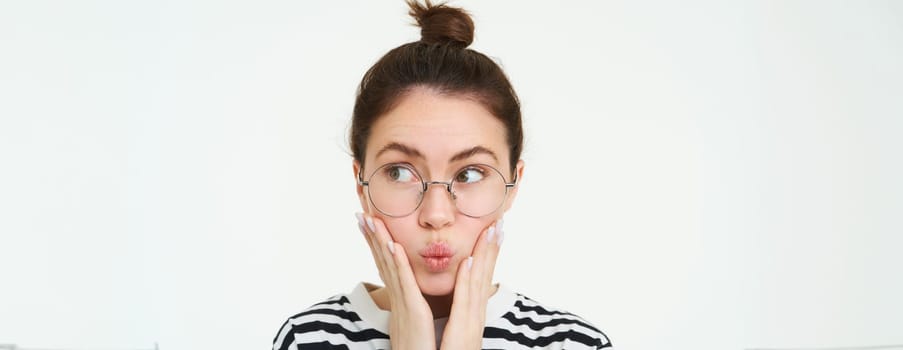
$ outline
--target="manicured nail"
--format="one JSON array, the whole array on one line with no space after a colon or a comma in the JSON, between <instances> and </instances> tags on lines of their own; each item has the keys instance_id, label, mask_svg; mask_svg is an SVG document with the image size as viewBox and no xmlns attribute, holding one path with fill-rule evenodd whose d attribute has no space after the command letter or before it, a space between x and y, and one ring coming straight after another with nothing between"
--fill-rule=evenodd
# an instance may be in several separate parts
<instances>
[{"instance_id":1,"label":"manicured nail","mask_svg":"<svg viewBox=\"0 0 903 350\"><path fill-rule=\"evenodd\" d=\"M496 224L495 226L498 231L502 231L504 220L505 219L499 219Z\"/></svg>"},{"instance_id":2,"label":"manicured nail","mask_svg":"<svg viewBox=\"0 0 903 350\"><path fill-rule=\"evenodd\" d=\"M487 242L493 242L493 239L495 235L495 228L496 227L492 226L488 229L488 234L486 238L487 240Z\"/></svg>"},{"instance_id":3,"label":"manicured nail","mask_svg":"<svg viewBox=\"0 0 903 350\"><path fill-rule=\"evenodd\" d=\"M369 227L371 231L375 232L376 230L375 225L372 218L368 216L366 219L367 226Z\"/></svg>"},{"instance_id":4,"label":"manicured nail","mask_svg":"<svg viewBox=\"0 0 903 350\"><path fill-rule=\"evenodd\" d=\"M363 225L363 214L359 212L355 212L354 214L356 219L359 225Z\"/></svg>"},{"instance_id":5,"label":"manicured nail","mask_svg":"<svg viewBox=\"0 0 903 350\"><path fill-rule=\"evenodd\" d=\"M390 253L394 254L395 252L394 246L394 242L390 241L388 243L387 241L388 248L390 252Z\"/></svg>"},{"instance_id":6,"label":"manicured nail","mask_svg":"<svg viewBox=\"0 0 903 350\"><path fill-rule=\"evenodd\" d=\"M363 217L361 213L356 213L354 214L357 221L358 226L361 232L361 233L366 234L366 231L364 227Z\"/></svg>"},{"instance_id":7,"label":"manicured nail","mask_svg":"<svg viewBox=\"0 0 903 350\"><path fill-rule=\"evenodd\" d=\"M467 268L470 269L472 268L473 261L473 257L471 255L467 260Z\"/></svg>"},{"instance_id":8,"label":"manicured nail","mask_svg":"<svg viewBox=\"0 0 903 350\"><path fill-rule=\"evenodd\" d=\"M504 239L504 231L499 231L497 244L500 246L501 246Z\"/></svg>"}]
</instances>

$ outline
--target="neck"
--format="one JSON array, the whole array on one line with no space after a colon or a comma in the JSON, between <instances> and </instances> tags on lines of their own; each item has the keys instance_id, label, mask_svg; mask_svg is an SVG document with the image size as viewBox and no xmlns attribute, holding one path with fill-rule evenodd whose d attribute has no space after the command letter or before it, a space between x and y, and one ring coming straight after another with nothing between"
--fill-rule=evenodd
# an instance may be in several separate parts
<instances>
[{"instance_id":1,"label":"neck","mask_svg":"<svg viewBox=\"0 0 903 350\"><path fill-rule=\"evenodd\" d=\"M423 295L423 296L430 308L434 319L446 317L450 316L450 312L453 301L453 294L439 296ZM371 297L379 308L387 311L391 311L390 303L388 297L387 290L384 286L370 291ZM496 293L498 289L498 284L494 284L490 293L490 296Z\"/></svg>"},{"instance_id":2,"label":"neck","mask_svg":"<svg viewBox=\"0 0 903 350\"><path fill-rule=\"evenodd\" d=\"M423 296L430 308L434 319L449 316L453 299L453 294L437 296L426 295L424 294ZM388 296L387 290L385 286L368 292L379 309L387 311L391 311L391 307Z\"/></svg>"},{"instance_id":3,"label":"neck","mask_svg":"<svg viewBox=\"0 0 903 350\"><path fill-rule=\"evenodd\" d=\"M453 294L437 296L432 296L423 294L423 295L429 306L432 312L433 318L436 319L445 317L449 317L451 307L453 300Z\"/></svg>"}]
</instances>

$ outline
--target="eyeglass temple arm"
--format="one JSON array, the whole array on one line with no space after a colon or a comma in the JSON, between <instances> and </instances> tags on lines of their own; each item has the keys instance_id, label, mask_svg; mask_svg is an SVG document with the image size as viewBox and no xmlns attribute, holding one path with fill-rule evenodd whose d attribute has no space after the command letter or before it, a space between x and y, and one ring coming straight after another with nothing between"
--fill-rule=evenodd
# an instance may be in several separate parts
<instances>
[{"instance_id":1,"label":"eyeglass temple arm","mask_svg":"<svg viewBox=\"0 0 903 350\"><path fill-rule=\"evenodd\" d=\"M357 180L358 184L362 186L367 186L369 185L369 181L364 181L363 178L362 169L360 169L358 173Z\"/></svg>"},{"instance_id":2,"label":"eyeglass temple arm","mask_svg":"<svg viewBox=\"0 0 903 350\"><path fill-rule=\"evenodd\" d=\"M517 173L515 173L514 176L514 181L510 183L505 183L506 187L506 188L510 188L514 187L517 183L519 179L518 180Z\"/></svg>"}]
</instances>

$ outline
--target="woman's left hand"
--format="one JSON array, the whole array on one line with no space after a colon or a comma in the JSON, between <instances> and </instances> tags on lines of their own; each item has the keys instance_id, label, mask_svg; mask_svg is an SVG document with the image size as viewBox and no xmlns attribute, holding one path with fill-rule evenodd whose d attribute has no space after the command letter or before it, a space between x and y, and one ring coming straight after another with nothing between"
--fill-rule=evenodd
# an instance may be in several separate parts
<instances>
[{"instance_id":1,"label":"woman's left hand","mask_svg":"<svg viewBox=\"0 0 903 350\"><path fill-rule=\"evenodd\" d=\"M485 230L478 239L471 257L462 261L458 269L451 310L441 342L440 348L450 350L475 349L481 349L484 325L488 300L495 291L492 281L493 274L500 247L504 237L501 219Z\"/></svg>"}]
</instances>

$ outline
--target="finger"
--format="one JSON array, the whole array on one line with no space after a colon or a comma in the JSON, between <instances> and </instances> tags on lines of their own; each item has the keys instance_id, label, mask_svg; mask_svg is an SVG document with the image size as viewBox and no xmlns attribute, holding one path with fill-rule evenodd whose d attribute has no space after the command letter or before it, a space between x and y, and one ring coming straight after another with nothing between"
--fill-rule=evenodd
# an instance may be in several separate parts
<instances>
[{"instance_id":1,"label":"finger","mask_svg":"<svg viewBox=\"0 0 903 350\"><path fill-rule=\"evenodd\" d=\"M380 219L369 215L364 215L365 226L372 234L374 241L373 248L379 252L386 267L386 271L388 281L384 281L390 289L390 295L396 290L400 291L401 287L398 278L397 264L393 249L396 245L384 224Z\"/></svg>"},{"instance_id":2,"label":"finger","mask_svg":"<svg viewBox=\"0 0 903 350\"><path fill-rule=\"evenodd\" d=\"M500 221L497 221L483 230L474 246L472 253L472 256L476 259L481 256L494 251L497 252L499 249L503 238L503 234L501 230Z\"/></svg>"},{"instance_id":3,"label":"finger","mask_svg":"<svg viewBox=\"0 0 903 350\"><path fill-rule=\"evenodd\" d=\"M393 257L395 244L391 235L383 222L378 218L371 216L365 216L366 227L372 232L377 244L375 245L380 250L382 255L386 258L386 262L391 263L394 268L395 262Z\"/></svg>"},{"instance_id":4,"label":"finger","mask_svg":"<svg viewBox=\"0 0 903 350\"><path fill-rule=\"evenodd\" d=\"M392 285L389 295L392 305L399 307L406 308L412 305L421 304L425 303L415 278L404 248L401 244L393 241L391 235L383 222L377 218L372 218L370 223L375 230L375 234L381 241L386 240L386 245L379 245L386 258L391 271Z\"/></svg>"},{"instance_id":5,"label":"finger","mask_svg":"<svg viewBox=\"0 0 903 350\"><path fill-rule=\"evenodd\" d=\"M371 233L367 228L362 213L355 213L359 229L363 235L368 245L368 247L371 251L371 254L374 259L374 263L381 269L382 264L383 265L381 256L379 252L374 248L374 240Z\"/></svg>"},{"instance_id":6,"label":"finger","mask_svg":"<svg viewBox=\"0 0 903 350\"><path fill-rule=\"evenodd\" d=\"M366 214L361 214L361 227L364 232L380 273L380 276L388 290L390 295L395 294L395 290L399 290L399 285L397 281L397 274L395 270L394 260L387 248L387 242L383 239L388 235L379 233L376 224L380 220ZM387 232L383 226L383 232Z\"/></svg>"},{"instance_id":7,"label":"finger","mask_svg":"<svg viewBox=\"0 0 903 350\"><path fill-rule=\"evenodd\" d=\"M480 237L477 243L474 247L473 266L471 273L470 281L468 285L474 298L486 300L491 296L493 291L492 280L499 251L499 243L503 237L503 233L498 229L502 226L498 223L494 223L494 225L487 228Z\"/></svg>"},{"instance_id":8,"label":"finger","mask_svg":"<svg viewBox=\"0 0 903 350\"><path fill-rule=\"evenodd\" d=\"M415 296L422 297L405 250L403 246L395 242L391 242L394 246L394 251L393 255L395 259L399 282L402 289L406 296L411 296L413 292Z\"/></svg>"},{"instance_id":9,"label":"finger","mask_svg":"<svg viewBox=\"0 0 903 350\"><path fill-rule=\"evenodd\" d=\"M463 259L459 265L453 297L453 307L456 305L469 305L469 298L471 290L470 285L470 278L472 270L473 257L468 257L467 259Z\"/></svg>"},{"instance_id":10,"label":"finger","mask_svg":"<svg viewBox=\"0 0 903 350\"><path fill-rule=\"evenodd\" d=\"M487 253L483 258L482 262L484 265L484 273L489 274L485 277L487 278L487 283L491 283L492 278L505 233L502 227L502 222L500 219L495 226L495 237L488 245Z\"/></svg>"},{"instance_id":11,"label":"finger","mask_svg":"<svg viewBox=\"0 0 903 350\"><path fill-rule=\"evenodd\" d=\"M495 222L493 225L485 229L474 248L473 257L473 267L471 273L471 288L474 288L473 292L485 297L489 297L492 279L500 247L499 243L503 237L503 233L499 230L500 226Z\"/></svg>"},{"instance_id":12,"label":"finger","mask_svg":"<svg viewBox=\"0 0 903 350\"><path fill-rule=\"evenodd\" d=\"M385 284L388 277L388 267L386 263L381 249L376 248L378 243L373 233L368 228L362 213L356 213L355 215L358 220L358 225L366 241L371 252L371 254L378 269L380 277Z\"/></svg>"}]
</instances>

